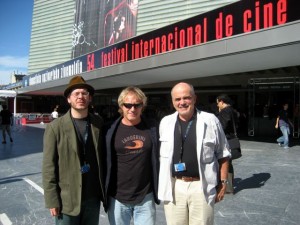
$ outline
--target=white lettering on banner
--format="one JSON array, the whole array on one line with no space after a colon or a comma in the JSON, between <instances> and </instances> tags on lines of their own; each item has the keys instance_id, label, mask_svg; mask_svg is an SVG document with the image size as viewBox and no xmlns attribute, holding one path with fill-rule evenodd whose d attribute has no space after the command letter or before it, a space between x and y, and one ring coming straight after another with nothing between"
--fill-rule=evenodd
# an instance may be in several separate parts
<instances>
[{"instance_id":1,"label":"white lettering on banner","mask_svg":"<svg viewBox=\"0 0 300 225\"><path fill-rule=\"evenodd\" d=\"M42 74L42 81L43 83L46 82L54 80L59 79L59 69L57 68L52 69L51 71L47 71L47 72Z\"/></svg>"},{"instance_id":2,"label":"white lettering on banner","mask_svg":"<svg viewBox=\"0 0 300 225\"><path fill-rule=\"evenodd\" d=\"M61 75L60 78L63 78L71 76L77 74L82 73L82 62L79 60L77 60L73 62L74 63L66 66L63 65L60 71L61 71Z\"/></svg>"},{"instance_id":3,"label":"white lettering on banner","mask_svg":"<svg viewBox=\"0 0 300 225\"><path fill-rule=\"evenodd\" d=\"M42 76L39 74L38 74L34 76L29 78L29 86L39 84L42 82Z\"/></svg>"},{"instance_id":4,"label":"white lettering on banner","mask_svg":"<svg viewBox=\"0 0 300 225\"><path fill-rule=\"evenodd\" d=\"M29 85L27 86L35 85L43 83L50 81L56 80L58 79L67 77L72 76L77 74L81 74L83 72L83 68L82 61L78 60L74 61L73 62L73 63L65 66L63 65L60 67L56 67L41 74L38 74L40 73L30 76L29 77Z\"/></svg>"}]
</instances>

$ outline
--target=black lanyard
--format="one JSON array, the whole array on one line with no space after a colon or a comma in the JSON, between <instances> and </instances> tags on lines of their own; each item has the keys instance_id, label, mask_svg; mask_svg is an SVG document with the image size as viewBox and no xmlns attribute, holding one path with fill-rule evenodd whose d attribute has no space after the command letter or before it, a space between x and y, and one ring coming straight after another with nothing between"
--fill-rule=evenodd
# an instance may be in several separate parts
<instances>
[{"instance_id":1,"label":"black lanyard","mask_svg":"<svg viewBox=\"0 0 300 225\"><path fill-rule=\"evenodd\" d=\"M178 116L177 125L178 129L180 137L181 137L181 142L180 155L180 159L179 163L183 162L182 161L183 154L184 148L184 144L185 142L191 127L195 118L195 116L194 114L189 122L185 132L184 136L182 136L182 128L181 126L179 117Z\"/></svg>"}]
</instances>

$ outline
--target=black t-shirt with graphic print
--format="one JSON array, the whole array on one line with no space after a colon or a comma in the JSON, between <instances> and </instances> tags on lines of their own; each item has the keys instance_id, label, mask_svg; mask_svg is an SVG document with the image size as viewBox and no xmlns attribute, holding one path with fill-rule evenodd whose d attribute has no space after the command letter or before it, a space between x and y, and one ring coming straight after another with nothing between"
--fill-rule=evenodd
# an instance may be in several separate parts
<instances>
[{"instance_id":1,"label":"black t-shirt with graphic print","mask_svg":"<svg viewBox=\"0 0 300 225\"><path fill-rule=\"evenodd\" d=\"M122 203L135 204L139 203L144 199L145 195L151 192L152 169L151 168L151 153L152 145L150 133L142 122L135 126L127 126L121 123L120 123L115 135L114 142L114 149L112 153L112 170L109 194Z\"/></svg>"}]
</instances>

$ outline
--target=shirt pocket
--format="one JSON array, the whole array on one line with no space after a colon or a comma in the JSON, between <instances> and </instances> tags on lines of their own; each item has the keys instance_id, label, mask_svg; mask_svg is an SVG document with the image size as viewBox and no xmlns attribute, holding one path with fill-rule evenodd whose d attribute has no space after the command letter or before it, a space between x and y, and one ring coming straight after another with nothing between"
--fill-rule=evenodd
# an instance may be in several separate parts
<instances>
[{"instance_id":1,"label":"shirt pocket","mask_svg":"<svg viewBox=\"0 0 300 225\"><path fill-rule=\"evenodd\" d=\"M159 139L160 143L160 157L163 158L168 158L170 155L171 147L171 143L168 138L164 137L162 137Z\"/></svg>"},{"instance_id":2,"label":"shirt pocket","mask_svg":"<svg viewBox=\"0 0 300 225\"><path fill-rule=\"evenodd\" d=\"M212 139L204 139L203 142L203 153L202 151L203 157L203 162L206 163L210 163L214 161L215 154L214 153L215 145L215 141Z\"/></svg>"}]
</instances>

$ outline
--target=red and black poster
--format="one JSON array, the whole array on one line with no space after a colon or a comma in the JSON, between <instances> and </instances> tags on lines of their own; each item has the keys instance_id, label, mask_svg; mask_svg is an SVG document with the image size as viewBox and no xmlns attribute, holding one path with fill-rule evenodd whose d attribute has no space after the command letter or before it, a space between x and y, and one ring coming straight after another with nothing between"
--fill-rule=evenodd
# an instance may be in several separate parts
<instances>
[{"instance_id":1,"label":"red and black poster","mask_svg":"<svg viewBox=\"0 0 300 225\"><path fill-rule=\"evenodd\" d=\"M76 6L75 21L73 26L72 43L73 50L72 54L72 58L74 58L107 46L114 44L132 37L136 35L136 28L138 8L138 0L76 0Z\"/></svg>"}]
</instances>

